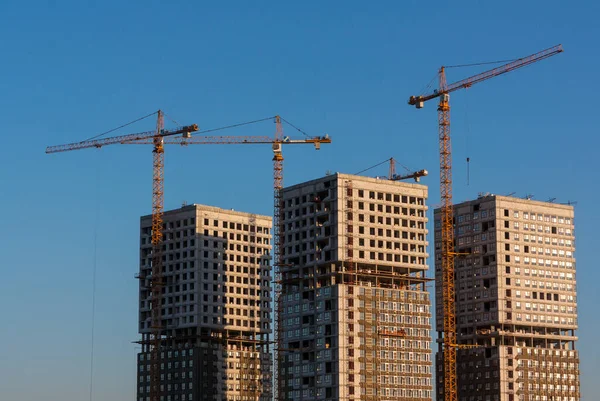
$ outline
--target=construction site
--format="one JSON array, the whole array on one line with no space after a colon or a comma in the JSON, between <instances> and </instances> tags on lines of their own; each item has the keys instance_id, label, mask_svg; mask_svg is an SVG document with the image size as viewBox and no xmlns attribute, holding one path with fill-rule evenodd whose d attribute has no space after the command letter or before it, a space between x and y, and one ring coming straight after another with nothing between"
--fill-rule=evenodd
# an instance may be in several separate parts
<instances>
[{"instance_id":1,"label":"construction site","mask_svg":"<svg viewBox=\"0 0 600 401\"><path fill-rule=\"evenodd\" d=\"M156 112L156 130L49 147L45 152L53 153L123 144L147 144L153 155L152 211L140 218L139 305L136 401L198 401L202 400L263 401L313 400L424 401L580 401L577 306L573 205L481 193L475 200L454 204L452 194L452 154L450 136L450 93L561 53L559 45L448 85L444 66L438 70L439 87L429 93L409 97L408 104L420 110L428 100L437 100L441 198L435 210L429 210L427 185L419 181L429 173L424 169L397 175L394 159L389 159L389 174L382 177L333 173L284 187L283 149L288 145L310 145L307 149L336 149L328 135L295 139L283 135L284 118L279 116L203 131L193 124L169 130L164 128L164 112ZM197 204L164 211L164 169L165 145L269 145L273 152L273 216ZM207 136L209 132L260 121L275 122L274 136Z\"/></svg>"}]
</instances>

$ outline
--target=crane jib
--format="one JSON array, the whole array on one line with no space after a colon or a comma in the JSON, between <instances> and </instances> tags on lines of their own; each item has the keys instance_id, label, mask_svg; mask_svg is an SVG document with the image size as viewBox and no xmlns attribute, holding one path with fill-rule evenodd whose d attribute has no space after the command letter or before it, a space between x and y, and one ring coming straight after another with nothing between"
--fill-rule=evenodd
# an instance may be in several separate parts
<instances>
[{"instance_id":1,"label":"crane jib","mask_svg":"<svg viewBox=\"0 0 600 401\"><path fill-rule=\"evenodd\" d=\"M560 44L555 46L516 60L503 65L447 85L444 90L436 89L431 94L410 97L407 104L422 108L424 102L448 93L464 88L468 88L475 84L486 80L526 66L536 62L563 52L563 46ZM440 70L440 74L444 74L444 66Z\"/></svg>"}]
</instances>

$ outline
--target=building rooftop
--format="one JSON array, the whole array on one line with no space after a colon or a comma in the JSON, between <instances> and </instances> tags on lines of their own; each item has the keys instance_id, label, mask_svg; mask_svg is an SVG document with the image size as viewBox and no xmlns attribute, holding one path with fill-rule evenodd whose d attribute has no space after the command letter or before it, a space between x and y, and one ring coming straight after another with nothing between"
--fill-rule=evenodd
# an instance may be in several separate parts
<instances>
[{"instance_id":1,"label":"building rooftop","mask_svg":"<svg viewBox=\"0 0 600 401\"><path fill-rule=\"evenodd\" d=\"M384 178L377 178L366 176L347 174L337 172L335 173L311 180L285 187L284 190L292 190L298 188L304 187L308 185L330 180L333 178L340 179L347 179L358 180L375 184L379 184L384 183L390 185L394 185L405 188L410 187L417 189L426 189L428 185L412 183L404 181L397 181L391 180Z\"/></svg>"},{"instance_id":2,"label":"building rooftop","mask_svg":"<svg viewBox=\"0 0 600 401\"><path fill-rule=\"evenodd\" d=\"M231 215L235 215L244 217L253 216L257 218L266 219L272 220L272 216L262 215L252 213L248 212L235 211L234 209L225 209L213 206L198 204L193 204L189 205L186 205L176 209L166 210L163 215L168 215L183 212L197 210L207 211L219 213L225 213ZM141 216L141 220L149 219L153 215L145 215Z\"/></svg>"},{"instance_id":3,"label":"building rooftop","mask_svg":"<svg viewBox=\"0 0 600 401\"><path fill-rule=\"evenodd\" d=\"M484 194L479 194L477 198L468 200L456 201L455 200L454 205L458 205L468 203L489 199L495 199L500 201L504 201L526 205L532 206L536 206L551 207L559 209L563 209L567 211L570 211L574 209L574 205L568 204L557 203L546 201L542 201L518 197L517 196L499 195L491 193L486 193ZM437 212L442 209L440 207L436 207L435 210Z\"/></svg>"}]
</instances>

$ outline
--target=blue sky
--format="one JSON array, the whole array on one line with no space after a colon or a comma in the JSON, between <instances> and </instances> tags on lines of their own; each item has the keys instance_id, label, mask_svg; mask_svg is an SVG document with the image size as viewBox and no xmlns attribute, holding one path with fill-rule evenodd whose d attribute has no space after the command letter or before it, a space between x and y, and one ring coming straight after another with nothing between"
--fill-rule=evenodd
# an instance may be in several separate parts
<instances>
[{"instance_id":1,"label":"blue sky","mask_svg":"<svg viewBox=\"0 0 600 401\"><path fill-rule=\"evenodd\" d=\"M529 67L455 93L451 99L456 202L473 198L480 192L534 194L538 200L577 201L576 220L582 385L584 400L599 399L593 380L600 368L600 351L595 342L600 325L595 305L600 303L599 276L593 251L599 220L597 96L599 6L597 2L524 1L443 3L408 1L205 2L107 1L92 3L73 1L24 2L5 0L0 5L0 54L0 106L4 126L0 202L4 210L0 291L3 320L0 336L0 398L7 400L79 400L89 398L92 271L97 264L94 400L133 400L135 390L136 282L139 216L151 212L151 154L149 146L118 146L52 155L43 154L46 146L85 139L161 108L180 124L196 123L207 129L279 114L312 135L329 134L335 142L318 152L303 146L285 148L287 185L322 176L327 171L354 173L392 156L411 169L429 169L430 206L439 204L436 111L433 103L418 111L405 104L410 95L417 94L435 76L438 66L517 58L562 42L566 52ZM267 214L272 212L271 152L268 146L200 146L166 149L165 208L177 208L184 201ZM267 122L226 132L231 135L274 135L274 124ZM450 82L481 71L475 67L448 71ZM120 133L152 130L155 121L145 120ZM469 186L466 180L466 156L471 158ZM302 136L287 125L286 135ZM371 174L386 174L384 165Z\"/></svg>"}]
</instances>

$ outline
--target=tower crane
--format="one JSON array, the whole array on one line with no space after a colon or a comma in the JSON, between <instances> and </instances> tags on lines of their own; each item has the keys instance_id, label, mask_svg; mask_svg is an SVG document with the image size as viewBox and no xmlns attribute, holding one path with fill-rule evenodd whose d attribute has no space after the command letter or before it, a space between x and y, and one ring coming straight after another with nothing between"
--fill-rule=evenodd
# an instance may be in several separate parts
<instances>
[{"instance_id":1,"label":"tower crane","mask_svg":"<svg viewBox=\"0 0 600 401\"><path fill-rule=\"evenodd\" d=\"M422 170L411 172L407 174L403 174L401 175L396 173L395 166L396 162L394 158L389 158L389 170L388 179L393 181L397 181L406 179L411 178L415 180L415 182L420 182L420 177L427 176L428 174L427 170L422 169Z\"/></svg>"},{"instance_id":2,"label":"tower crane","mask_svg":"<svg viewBox=\"0 0 600 401\"><path fill-rule=\"evenodd\" d=\"M456 356L457 343L456 337L454 262L454 237L452 191L452 174L450 128L450 113L449 94L457 90L470 87L475 84L534 63L562 52L562 46L560 44L525 57L515 60L503 65L447 85L445 72L446 67L442 66L438 72L439 88L429 94L409 97L408 104L422 109L426 101L439 98L438 109L438 127L440 162L441 224L442 295L443 303L443 349L444 397L445 401L457 401Z\"/></svg>"},{"instance_id":3,"label":"tower crane","mask_svg":"<svg viewBox=\"0 0 600 401\"><path fill-rule=\"evenodd\" d=\"M311 137L304 139L292 139L283 136L283 130L280 116L275 116L276 130L275 137L263 136L192 136L192 132L200 130L196 124L181 127L171 130L164 130L164 114L160 109L157 113L156 131L151 131L46 147L46 154L91 148L100 148L107 145L118 144L153 144L153 181L152 204L152 271L150 280L151 306L151 334L141 340L144 349L150 352L150 401L160 401L161 395L160 385L161 343L166 339L162 319L162 290L164 286L163 280L162 257L164 197L164 144L193 145L227 145L270 144L273 150L274 176L274 240L275 266L276 274L281 258L279 248L282 236L282 204L281 191L283 187L283 162L282 145L301 144L312 144L317 151L322 144L328 144L332 141L327 135L320 137ZM250 123L235 124L236 126Z\"/></svg>"}]
</instances>

